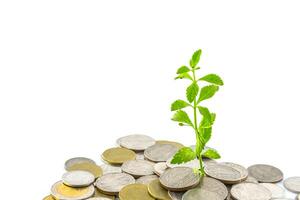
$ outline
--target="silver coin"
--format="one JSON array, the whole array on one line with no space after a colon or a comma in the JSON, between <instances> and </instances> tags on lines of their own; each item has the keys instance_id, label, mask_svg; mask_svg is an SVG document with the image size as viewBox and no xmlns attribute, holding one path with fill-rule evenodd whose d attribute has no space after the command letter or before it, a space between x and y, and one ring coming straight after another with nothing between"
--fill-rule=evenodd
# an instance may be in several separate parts
<instances>
[{"instance_id":1,"label":"silver coin","mask_svg":"<svg viewBox=\"0 0 300 200\"><path fill-rule=\"evenodd\" d=\"M229 162L224 162L220 163L220 164L228 166L233 168L240 172L241 176L241 181L245 181L247 179L248 175L248 170L244 167L238 164Z\"/></svg>"},{"instance_id":2,"label":"silver coin","mask_svg":"<svg viewBox=\"0 0 300 200\"><path fill-rule=\"evenodd\" d=\"M194 173L192 168L185 167L178 167L174 168L171 168L166 170L160 177L160 182L163 187L168 190L173 191L185 191L194 187L198 185L200 181L199 175Z\"/></svg>"},{"instance_id":3,"label":"silver coin","mask_svg":"<svg viewBox=\"0 0 300 200\"><path fill-rule=\"evenodd\" d=\"M258 164L256 165L250 166L248 169L250 175L257 179L259 182L266 183L275 183L281 181L283 178L283 174L281 170L273 166L269 165L262 164Z\"/></svg>"},{"instance_id":4,"label":"silver coin","mask_svg":"<svg viewBox=\"0 0 300 200\"><path fill-rule=\"evenodd\" d=\"M136 182L137 183L139 183L147 185L152 181L158 179L158 176L156 175L146 175L148 176L143 176L137 179Z\"/></svg>"},{"instance_id":5,"label":"silver coin","mask_svg":"<svg viewBox=\"0 0 300 200\"><path fill-rule=\"evenodd\" d=\"M89 172L85 171L75 170L77 171L70 171L63 174L62 179L63 183L71 187L85 187L91 185L95 180L95 176Z\"/></svg>"},{"instance_id":6,"label":"silver coin","mask_svg":"<svg viewBox=\"0 0 300 200\"><path fill-rule=\"evenodd\" d=\"M242 179L243 178L240 172L232 167L220 164L210 164L212 165L207 165L205 168L205 173L209 176L218 180L219 180L224 183L228 184L232 184L239 183Z\"/></svg>"},{"instance_id":7,"label":"silver coin","mask_svg":"<svg viewBox=\"0 0 300 200\"><path fill-rule=\"evenodd\" d=\"M122 171L131 175L137 178L143 176L150 175L154 174L154 163L144 160L131 160L123 163L121 167Z\"/></svg>"},{"instance_id":8,"label":"silver coin","mask_svg":"<svg viewBox=\"0 0 300 200\"><path fill-rule=\"evenodd\" d=\"M273 200L274 199L276 199L285 197L285 190L281 187L275 184L271 183L260 183L260 185L264 186L266 188L271 192Z\"/></svg>"},{"instance_id":9,"label":"silver coin","mask_svg":"<svg viewBox=\"0 0 300 200\"><path fill-rule=\"evenodd\" d=\"M114 173L121 173L122 171L120 166L107 164L103 164L99 167L101 167L103 171L103 174Z\"/></svg>"},{"instance_id":10,"label":"silver coin","mask_svg":"<svg viewBox=\"0 0 300 200\"><path fill-rule=\"evenodd\" d=\"M194 200L198 199L205 200L224 200L217 194L213 192L198 188L196 188L188 191L183 195L182 200Z\"/></svg>"},{"instance_id":11,"label":"silver coin","mask_svg":"<svg viewBox=\"0 0 300 200\"><path fill-rule=\"evenodd\" d=\"M168 168L165 162L158 162L160 163L156 163L154 166L154 170L155 174L157 174L159 176L164 173L167 168Z\"/></svg>"},{"instance_id":12,"label":"silver coin","mask_svg":"<svg viewBox=\"0 0 300 200\"><path fill-rule=\"evenodd\" d=\"M255 177L249 176L248 176L246 180L243 182L252 183L258 183L257 179L253 178Z\"/></svg>"},{"instance_id":13,"label":"silver coin","mask_svg":"<svg viewBox=\"0 0 300 200\"><path fill-rule=\"evenodd\" d=\"M156 162L165 162L172 157L178 151L178 147L174 146L175 145L165 144L156 144L152 146L151 146L145 150L144 154L145 158L151 161Z\"/></svg>"},{"instance_id":14,"label":"silver coin","mask_svg":"<svg viewBox=\"0 0 300 200\"><path fill-rule=\"evenodd\" d=\"M239 183L241 184L234 185L231 190L231 194L234 199L239 200L270 200L272 195L270 191L264 187L258 184L250 183Z\"/></svg>"},{"instance_id":15,"label":"silver coin","mask_svg":"<svg viewBox=\"0 0 300 200\"><path fill-rule=\"evenodd\" d=\"M122 188L127 185L135 183L135 179L130 175L125 173L109 173L111 174L106 174L97 179L96 183L95 184L96 186L102 193L112 195L117 195Z\"/></svg>"},{"instance_id":16,"label":"silver coin","mask_svg":"<svg viewBox=\"0 0 300 200\"><path fill-rule=\"evenodd\" d=\"M289 177L291 178L287 178L284 182L283 184L286 189L292 192L299 193L300 193L300 177Z\"/></svg>"},{"instance_id":17,"label":"silver coin","mask_svg":"<svg viewBox=\"0 0 300 200\"><path fill-rule=\"evenodd\" d=\"M169 197L173 200L182 200L182 199L184 192L174 192L168 191L168 193Z\"/></svg>"},{"instance_id":18,"label":"silver coin","mask_svg":"<svg viewBox=\"0 0 300 200\"><path fill-rule=\"evenodd\" d=\"M120 145L121 146L125 148L137 151L142 151L151 146L155 144L156 142L154 139L148 136L139 134L132 134L134 135L129 135L118 139L117 141Z\"/></svg>"},{"instance_id":19,"label":"silver coin","mask_svg":"<svg viewBox=\"0 0 300 200\"><path fill-rule=\"evenodd\" d=\"M67 171L69 171L69 168L73 166L74 164L83 163L89 163L96 164L95 161L92 160L92 159L84 157L76 157L72 158L66 161L64 166Z\"/></svg>"},{"instance_id":20,"label":"silver coin","mask_svg":"<svg viewBox=\"0 0 300 200\"><path fill-rule=\"evenodd\" d=\"M201 189L206 190L217 194L223 199L225 199L228 195L228 190L226 186L221 182L213 178L208 177L204 177L200 179L199 189Z\"/></svg>"},{"instance_id":21,"label":"silver coin","mask_svg":"<svg viewBox=\"0 0 300 200\"><path fill-rule=\"evenodd\" d=\"M145 160L144 154L143 150L142 152L136 152L136 160Z\"/></svg>"}]
</instances>

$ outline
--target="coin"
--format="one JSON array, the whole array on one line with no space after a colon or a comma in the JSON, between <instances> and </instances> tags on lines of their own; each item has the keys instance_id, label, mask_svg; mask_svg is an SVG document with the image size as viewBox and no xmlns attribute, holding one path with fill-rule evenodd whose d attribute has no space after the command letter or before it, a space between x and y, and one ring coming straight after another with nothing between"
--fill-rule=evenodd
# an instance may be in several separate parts
<instances>
[{"instance_id":1,"label":"coin","mask_svg":"<svg viewBox=\"0 0 300 200\"><path fill-rule=\"evenodd\" d=\"M245 181L247 179L248 175L248 170L244 167L238 164L229 162L224 162L220 163L220 164L228 166L233 168L240 172L241 176L241 180L239 181Z\"/></svg>"},{"instance_id":2,"label":"coin","mask_svg":"<svg viewBox=\"0 0 300 200\"><path fill-rule=\"evenodd\" d=\"M156 179L149 183L148 187L148 191L152 197L156 198L154 199L170 200L171 200L171 199L168 194L168 192L165 188L164 189L161 185L158 179Z\"/></svg>"},{"instance_id":3,"label":"coin","mask_svg":"<svg viewBox=\"0 0 300 200\"><path fill-rule=\"evenodd\" d=\"M145 150L144 154L145 158L151 161L156 162L164 162L166 161L174 155L178 150L178 148L172 145L168 144L156 144L152 146L151 146Z\"/></svg>"},{"instance_id":4,"label":"coin","mask_svg":"<svg viewBox=\"0 0 300 200\"><path fill-rule=\"evenodd\" d=\"M300 193L300 177L289 177L291 178L287 178L283 183L284 187L288 190L292 192L299 193Z\"/></svg>"},{"instance_id":5,"label":"coin","mask_svg":"<svg viewBox=\"0 0 300 200\"><path fill-rule=\"evenodd\" d=\"M183 195L182 200L194 200L198 199L205 200L223 200L219 195L213 192L198 188L196 188L188 191Z\"/></svg>"},{"instance_id":6,"label":"coin","mask_svg":"<svg viewBox=\"0 0 300 200\"><path fill-rule=\"evenodd\" d=\"M85 171L76 170L74 171L67 172L63 174L62 179L63 183L71 187L85 187L91 185L95 180L95 176L89 172Z\"/></svg>"},{"instance_id":7,"label":"coin","mask_svg":"<svg viewBox=\"0 0 300 200\"><path fill-rule=\"evenodd\" d=\"M62 183L64 182L60 181L59 181L52 186L51 190L51 194L55 199L64 200L79 200L86 199L90 197L94 194L95 189L92 185L87 187L81 188L76 188L70 187Z\"/></svg>"},{"instance_id":8,"label":"coin","mask_svg":"<svg viewBox=\"0 0 300 200\"><path fill-rule=\"evenodd\" d=\"M115 200L115 196L111 195L107 195L100 192L96 186L95 188L95 192L93 196L94 197L100 197L105 199L106 200Z\"/></svg>"},{"instance_id":9,"label":"coin","mask_svg":"<svg viewBox=\"0 0 300 200\"><path fill-rule=\"evenodd\" d=\"M156 163L154 166L154 173L158 175L159 176L164 173L167 168L168 168L165 162L158 162L160 163Z\"/></svg>"},{"instance_id":10,"label":"coin","mask_svg":"<svg viewBox=\"0 0 300 200\"><path fill-rule=\"evenodd\" d=\"M117 147L115 148L111 148L104 151L102 155L103 160L104 160L111 164L121 164L125 162L126 161L130 160L134 160L136 157L136 155L134 151L124 148Z\"/></svg>"},{"instance_id":11,"label":"coin","mask_svg":"<svg viewBox=\"0 0 300 200\"><path fill-rule=\"evenodd\" d=\"M154 139L148 136L139 134L132 134L134 135L129 135L118 139L117 141L120 145L121 146L126 148L129 149L136 151L142 151L151 146L155 144L156 143Z\"/></svg>"},{"instance_id":12,"label":"coin","mask_svg":"<svg viewBox=\"0 0 300 200\"><path fill-rule=\"evenodd\" d=\"M138 177L149 175L152 175L154 170L153 165L155 165L151 162L144 160L130 160L132 161L128 161L124 162L122 166L121 167L122 171L131 175L137 178Z\"/></svg>"},{"instance_id":13,"label":"coin","mask_svg":"<svg viewBox=\"0 0 300 200\"><path fill-rule=\"evenodd\" d=\"M212 165L207 165L205 168L205 173L209 176L218 180L219 180L224 183L229 184L239 183L242 179L243 178L240 172L232 167L220 164L210 164Z\"/></svg>"},{"instance_id":14,"label":"coin","mask_svg":"<svg viewBox=\"0 0 300 200\"><path fill-rule=\"evenodd\" d=\"M82 163L87 163L96 164L95 161L91 160L93 159L82 157L76 157L72 158L66 161L65 164L65 168L68 172L69 170L69 168L75 164Z\"/></svg>"},{"instance_id":15,"label":"coin","mask_svg":"<svg viewBox=\"0 0 300 200\"><path fill-rule=\"evenodd\" d=\"M43 200L55 200L55 198L51 195L49 195L45 197L44 196Z\"/></svg>"},{"instance_id":16,"label":"coin","mask_svg":"<svg viewBox=\"0 0 300 200\"><path fill-rule=\"evenodd\" d=\"M182 200L182 199L184 192L174 192L168 191L168 193L169 197L173 200Z\"/></svg>"},{"instance_id":17,"label":"coin","mask_svg":"<svg viewBox=\"0 0 300 200\"><path fill-rule=\"evenodd\" d=\"M171 191L184 191L194 187L199 184L200 180L199 175L195 174L191 168L185 167L175 167L177 168L172 168L165 171L161 176L159 180L163 187Z\"/></svg>"},{"instance_id":18,"label":"coin","mask_svg":"<svg viewBox=\"0 0 300 200\"><path fill-rule=\"evenodd\" d=\"M105 194L113 195L117 195L121 189L125 186L130 184L135 183L135 179L130 175L125 173L113 173L109 174L106 174L99 178L97 180L95 184L98 189Z\"/></svg>"},{"instance_id":19,"label":"coin","mask_svg":"<svg viewBox=\"0 0 300 200\"><path fill-rule=\"evenodd\" d=\"M112 173L121 173L122 171L120 166L113 165L107 164L103 164L99 166L102 168L103 172L103 174Z\"/></svg>"},{"instance_id":20,"label":"coin","mask_svg":"<svg viewBox=\"0 0 300 200\"><path fill-rule=\"evenodd\" d=\"M228 191L226 186L221 182L215 179L208 177L204 177L200 179L199 189L208 191L213 192L217 194L223 199L225 199L228 195Z\"/></svg>"},{"instance_id":21,"label":"coin","mask_svg":"<svg viewBox=\"0 0 300 200\"><path fill-rule=\"evenodd\" d=\"M266 188L270 191L272 195L272 199L274 199L283 198L285 195L285 190L281 187L275 184L271 183L260 183L260 185L264 186Z\"/></svg>"},{"instance_id":22,"label":"coin","mask_svg":"<svg viewBox=\"0 0 300 200\"><path fill-rule=\"evenodd\" d=\"M143 176L137 179L136 182L137 183L148 185L150 182L156 179L158 179L158 176L156 175L146 175L148 176Z\"/></svg>"},{"instance_id":23,"label":"coin","mask_svg":"<svg viewBox=\"0 0 300 200\"><path fill-rule=\"evenodd\" d=\"M283 178L283 174L281 170L273 166L262 164L260 164L251 166L248 169L250 175L257 179L259 182L266 183L275 183L281 181Z\"/></svg>"},{"instance_id":24,"label":"coin","mask_svg":"<svg viewBox=\"0 0 300 200\"><path fill-rule=\"evenodd\" d=\"M144 154L144 152L142 151L138 151L140 152L136 152L136 160L144 160L145 159Z\"/></svg>"},{"instance_id":25,"label":"coin","mask_svg":"<svg viewBox=\"0 0 300 200\"><path fill-rule=\"evenodd\" d=\"M186 147L182 144L177 142L165 140L159 140L155 142L158 144L168 144L176 146L179 150L180 149L184 147Z\"/></svg>"},{"instance_id":26,"label":"coin","mask_svg":"<svg viewBox=\"0 0 300 200\"><path fill-rule=\"evenodd\" d=\"M96 178L100 177L103 173L101 167L92 163L87 163L88 162L84 163L79 163L73 164L73 165L69 167L68 171L76 171L78 170L85 171L89 172L94 175L95 179Z\"/></svg>"},{"instance_id":27,"label":"coin","mask_svg":"<svg viewBox=\"0 0 300 200\"><path fill-rule=\"evenodd\" d=\"M231 194L234 199L239 200L270 200L271 198L271 193L269 190L262 186L258 184L250 183L239 183L241 184L234 185L231 190Z\"/></svg>"},{"instance_id":28,"label":"coin","mask_svg":"<svg viewBox=\"0 0 300 200\"><path fill-rule=\"evenodd\" d=\"M122 189L119 194L119 196L120 200L155 200L148 192L148 188L146 185L142 184L137 184L137 183L135 184L131 184L124 187Z\"/></svg>"},{"instance_id":29,"label":"coin","mask_svg":"<svg viewBox=\"0 0 300 200\"><path fill-rule=\"evenodd\" d=\"M248 176L246 180L243 182L252 183L258 183L258 182L254 177L250 176Z\"/></svg>"}]
</instances>

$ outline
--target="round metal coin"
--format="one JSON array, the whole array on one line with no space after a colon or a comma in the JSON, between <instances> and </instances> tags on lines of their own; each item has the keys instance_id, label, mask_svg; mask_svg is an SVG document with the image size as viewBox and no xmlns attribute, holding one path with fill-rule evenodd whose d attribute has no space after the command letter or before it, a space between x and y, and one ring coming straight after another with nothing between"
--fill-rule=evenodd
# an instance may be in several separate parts
<instances>
[{"instance_id":1,"label":"round metal coin","mask_svg":"<svg viewBox=\"0 0 300 200\"><path fill-rule=\"evenodd\" d=\"M95 176L89 172L85 171L75 170L77 171L73 171L67 172L64 174L63 173L62 179L63 183L71 187L85 187L91 185L95 180Z\"/></svg>"},{"instance_id":2,"label":"round metal coin","mask_svg":"<svg viewBox=\"0 0 300 200\"><path fill-rule=\"evenodd\" d=\"M156 162L165 162L173 156L178 150L178 148L172 145L168 144L156 144L152 146L151 146L145 150L144 154L145 158L151 161Z\"/></svg>"},{"instance_id":3,"label":"round metal coin","mask_svg":"<svg viewBox=\"0 0 300 200\"><path fill-rule=\"evenodd\" d=\"M228 191L226 186L221 182L215 179L208 177L202 177L200 181L199 188L207 191L213 192L217 194L223 199L225 199L228 195Z\"/></svg>"},{"instance_id":4,"label":"round metal coin","mask_svg":"<svg viewBox=\"0 0 300 200\"><path fill-rule=\"evenodd\" d=\"M104 151L102 155L102 159L106 161L111 164L121 164L125 162L126 161L131 160L135 160L136 156L135 152L131 150L124 148L117 147L115 148L111 148Z\"/></svg>"},{"instance_id":5,"label":"round metal coin","mask_svg":"<svg viewBox=\"0 0 300 200\"><path fill-rule=\"evenodd\" d=\"M120 145L121 146L126 148L129 149L136 151L142 151L151 146L155 144L156 142L154 139L148 136L139 134L135 134L133 135L129 135L118 139L117 141Z\"/></svg>"},{"instance_id":6,"label":"round metal coin","mask_svg":"<svg viewBox=\"0 0 300 200\"><path fill-rule=\"evenodd\" d=\"M108 195L104 194L101 192L99 190L96 186L95 189L95 195L94 193L93 197L100 197L105 199L106 200L115 200L115 196L111 195Z\"/></svg>"},{"instance_id":7,"label":"round metal coin","mask_svg":"<svg viewBox=\"0 0 300 200\"><path fill-rule=\"evenodd\" d=\"M238 164L229 162L224 162L220 163L220 164L228 166L233 168L240 172L241 176L241 180L240 180L241 182L246 180L248 176L248 174L249 174L247 169L244 167Z\"/></svg>"},{"instance_id":8,"label":"round metal coin","mask_svg":"<svg viewBox=\"0 0 300 200\"><path fill-rule=\"evenodd\" d=\"M118 166L107 164L103 164L99 166L102 168L103 172L103 174L114 173L121 173L122 171L120 166Z\"/></svg>"},{"instance_id":9,"label":"round metal coin","mask_svg":"<svg viewBox=\"0 0 300 200\"><path fill-rule=\"evenodd\" d=\"M144 160L130 160L132 161L128 161L124 162L122 166L121 167L122 171L131 175L135 177L139 177L148 175L152 175L154 170L153 165L155 165L151 162Z\"/></svg>"},{"instance_id":10,"label":"round metal coin","mask_svg":"<svg viewBox=\"0 0 300 200\"><path fill-rule=\"evenodd\" d=\"M151 181L158 179L158 176L156 175L146 175L148 176L143 176L137 179L136 182L137 183L148 185Z\"/></svg>"},{"instance_id":11,"label":"round metal coin","mask_svg":"<svg viewBox=\"0 0 300 200\"><path fill-rule=\"evenodd\" d=\"M172 200L182 200L182 199L184 192L174 192L168 191L168 194Z\"/></svg>"},{"instance_id":12,"label":"round metal coin","mask_svg":"<svg viewBox=\"0 0 300 200\"><path fill-rule=\"evenodd\" d=\"M171 200L171 199L168 194L168 192L165 188L164 189L161 185L158 179L156 179L149 183L148 188L148 192L149 192L151 196L155 197L157 199L167 200Z\"/></svg>"},{"instance_id":13,"label":"round metal coin","mask_svg":"<svg viewBox=\"0 0 300 200\"><path fill-rule=\"evenodd\" d=\"M103 173L101 167L92 163L79 163L75 164L70 167L69 167L68 171L76 171L80 170L81 171L85 171L89 172L94 175L95 178L97 178L101 176L102 176Z\"/></svg>"},{"instance_id":14,"label":"round metal coin","mask_svg":"<svg viewBox=\"0 0 300 200\"><path fill-rule=\"evenodd\" d=\"M154 173L158 175L159 176L164 173L167 168L168 170L168 168L165 162L158 162L160 163L156 163L154 166Z\"/></svg>"},{"instance_id":15,"label":"round metal coin","mask_svg":"<svg viewBox=\"0 0 300 200\"><path fill-rule=\"evenodd\" d=\"M240 172L232 167L220 164L210 164L205 167L205 173L209 176L218 180L219 180L224 183L229 184L239 183L242 179L243 178Z\"/></svg>"},{"instance_id":16,"label":"round metal coin","mask_svg":"<svg viewBox=\"0 0 300 200\"><path fill-rule=\"evenodd\" d=\"M182 200L194 200L198 199L205 200L224 200L217 194L213 192L198 188L196 188L188 191L183 195Z\"/></svg>"},{"instance_id":17,"label":"round metal coin","mask_svg":"<svg viewBox=\"0 0 300 200\"><path fill-rule=\"evenodd\" d=\"M275 183L281 181L283 178L283 174L281 170L273 166L262 164L259 164L251 166L248 169L250 175L257 179L259 182L266 183Z\"/></svg>"},{"instance_id":18,"label":"round metal coin","mask_svg":"<svg viewBox=\"0 0 300 200\"><path fill-rule=\"evenodd\" d=\"M72 158L66 161L65 164L65 168L68 172L69 170L69 168L75 164L82 163L87 163L96 164L95 161L91 160L93 159L82 157L76 157Z\"/></svg>"},{"instance_id":19,"label":"round metal coin","mask_svg":"<svg viewBox=\"0 0 300 200\"><path fill-rule=\"evenodd\" d=\"M284 182L283 184L286 189L292 192L299 193L300 193L300 177L289 177L291 178L287 178Z\"/></svg>"},{"instance_id":20,"label":"round metal coin","mask_svg":"<svg viewBox=\"0 0 300 200\"><path fill-rule=\"evenodd\" d=\"M239 200L270 200L272 195L270 191L264 187L258 184L250 183L239 183L241 184L234 185L231 190L231 194L234 199Z\"/></svg>"},{"instance_id":21,"label":"round metal coin","mask_svg":"<svg viewBox=\"0 0 300 200\"><path fill-rule=\"evenodd\" d=\"M258 183L258 182L254 177L250 176L248 176L246 180L243 182L252 183Z\"/></svg>"},{"instance_id":22,"label":"round metal coin","mask_svg":"<svg viewBox=\"0 0 300 200\"><path fill-rule=\"evenodd\" d=\"M142 184L130 184L132 185L128 185L124 187L123 187L119 194L119 196L120 200L155 200L148 192L148 188L146 185Z\"/></svg>"},{"instance_id":23,"label":"round metal coin","mask_svg":"<svg viewBox=\"0 0 300 200\"><path fill-rule=\"evenodd\" d=\"M177 142L165 140L159 140L155 142L158 144L168 144L176 146L178 149L185 147L183 144Z\"/></svg>"},{"instance_id":24,"label":"round metal coin","mask_svg":"<svg viewBox=\"0 0 300 200\"><path fill-rule=\"evenodd\" d=\"M271 183L260 183L260 185L264 186L266 188L270 191L272 195L272 199L276 199L285 197L285 190L281 187L275 184Z\"/></svg>"}]
</instances>

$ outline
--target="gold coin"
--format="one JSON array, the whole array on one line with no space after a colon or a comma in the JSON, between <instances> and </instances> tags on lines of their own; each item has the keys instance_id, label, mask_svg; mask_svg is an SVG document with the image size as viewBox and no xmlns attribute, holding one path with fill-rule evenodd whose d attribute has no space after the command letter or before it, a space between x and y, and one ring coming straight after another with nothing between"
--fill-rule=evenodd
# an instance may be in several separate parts
<instances>
[{"instance_id":1,"label":"gold coin","mask_svg":"<svg viewBox=\"0 0 300 200\"><path fill-rule=\"evenodd\" d=\"M103 160L104 160L112 164L121 164L125 162L126 161L131 160L135 160L136 156L135 152L131 150L125 148L117 147L116 148L112 148L108 149L107 150L103 152L102 156Z\"/></svg>"},{"instance_id":2,"label":"gold coin","mask_svg":"<svg viewBox=\"0 0 300 200\"><path fill-rule=\"evenodd\" d=\"M149 192L151 196L155 197L156 199L165 200L173 200L169 197L168 192L168 191L162 187L159 181L159 179L158 179L151 181L148 186L148 192Z\"/></svg>"},{"instance_id":3,"label":"gold coin","mask_svg":"<svg viewBox=\"0 0 300 200\"><path fill-rule=\"evenodd\" d=\"M95 192L94 197L101 197L113 200L115 200L115 196L112 196L101 193L97 188L95 188Z\"/></svg>"},{"instance_id":4,"label":"gold coin","mask_svg":"<svg viewBox=\"0 0 300 200\"><path fill-rule=\"evenodd\" d=\"M92 163L84 162L86 163L77 163L68 168L68 171L73 171L78 170L87 171L91 173L96 177L94 178L98 178L98 177L102 176L103 172L101 167Z\"/></svg>"},{"instance_id":5,"label":"gold coin","mask_svg":"<svg viewBox=\"0 0 300 200\"><path fill-rule=\"evenodd\" d=\"M92 186L81 188L73 188L66 185L61 181L59 181L52 186L51 190L51 194L55 199L64 200L76 200L85 199L91 197L94 193L95 189L94 186Z\"/></svg>"},{"instance_id":6,"label":"gold coin","mask_svg":"<svg viewBox=\"0 0 300 200\"><path fill-rule=\"evenodd\" d=\"M136 184L131 184L126 186L122 188L119 194L119 199L122 200L154 200L156 199L149 195L148 190L146 185L142 184L138 184L134 183Z\"/></svg>"},{"instance_id":7,"label":"gold coin","mask_svg":"<svg viewBox=\"0 0 300 200\"><path fill-rule=\"evenodd\" d=\"M156 141L156 143L161 144L168 144L173 145L180 149L181 148L186 147L182 144L177 142L165 140L160 140Z\"/></svg>"},{"instance_id":8,"label":"gold coin","mask_svg":"<svg viewBox=\"0 0 300 200\"><path fill-rule=\"evenodd\" d=\"M55 200L55 198L51 195L49 195L45 197L44 196L43 200Z\"/></svg>"}]
</instances>

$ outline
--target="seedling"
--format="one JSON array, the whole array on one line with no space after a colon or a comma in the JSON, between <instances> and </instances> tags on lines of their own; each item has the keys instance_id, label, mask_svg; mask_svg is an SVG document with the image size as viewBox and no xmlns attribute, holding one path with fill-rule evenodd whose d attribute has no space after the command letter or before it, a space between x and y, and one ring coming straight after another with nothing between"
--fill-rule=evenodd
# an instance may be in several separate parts
<instances>
[{"instance_id":1,"label":"seedling","mask_svg":"<svg viewBox=\"0 0 300 200\"><path fill-rule=\"evenodd\" d=\"M177 77L174 79L186 79L191 81L191 84L187 87L186 91L186 95L187 101L181 100L180 99L173 102L171 106L171 111L176 112L173 116L172 120L178 122L180 126L189 126L193 128L195 133L196 139L196 145L195 149L188 147L184 147L179 150L174 156L171 162L173 164L179 164L187 162L192 160L196 158L199 159L200 167L197 171L200 175L204 176L204 166L203 162L202 157L213 159L218 159L222 156L214 149L205 146L211 138L212 132L212 128L216 117L216 113L211 113L208 108L200 105L204 101L212 98L219 89L219 87L223 85L223 81L218 75L214 74L209 74L197 79L196 71L200 69L198 66L202 51L201 49L195 52L190 60L189 66L184 66L180 67L177 71ZM194 116L190 118L187 112L182 109L191 108ZM200 88L199 83L205 82L210 84ZM198 121L198 117L199 113L202 117L202 119Z\"/></svg>"}]
</instances>

